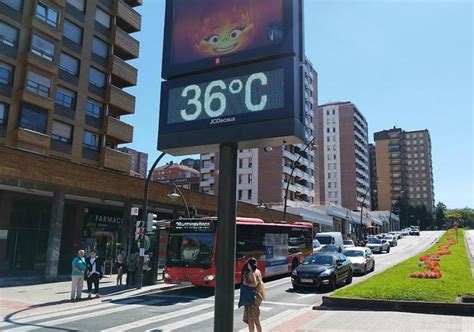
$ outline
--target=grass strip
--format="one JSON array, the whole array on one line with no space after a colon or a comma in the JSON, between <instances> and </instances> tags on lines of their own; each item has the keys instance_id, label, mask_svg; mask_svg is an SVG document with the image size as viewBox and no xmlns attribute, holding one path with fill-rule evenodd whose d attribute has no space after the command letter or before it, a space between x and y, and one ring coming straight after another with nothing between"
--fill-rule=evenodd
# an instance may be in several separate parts
<instances>
[{"instance_id":1,"label":"grass strip","mask_svg":"<svg viewBox=\"0 0 474 332\"><path fill-rule=\"evenodd\" d=\"M470 294L474 294L474 280L471 274L471 270L464 240L464 229L458 229L459 243L455 244L450 247L451 255L442 256L440 263L442 274L441 279L419 279L409 277L410 273L420 271L427 271L419 266L419 258L428 253L435 253L438 245L447 244L447 239L449 235L455 238L454 230L450 230L443 235L432 247L423 253L398 264L391 268L360 283L352 286L339 289L331 296L338 297L415 301L442 302L454 302L457 297Z\"/></svg>"}]
</instances>

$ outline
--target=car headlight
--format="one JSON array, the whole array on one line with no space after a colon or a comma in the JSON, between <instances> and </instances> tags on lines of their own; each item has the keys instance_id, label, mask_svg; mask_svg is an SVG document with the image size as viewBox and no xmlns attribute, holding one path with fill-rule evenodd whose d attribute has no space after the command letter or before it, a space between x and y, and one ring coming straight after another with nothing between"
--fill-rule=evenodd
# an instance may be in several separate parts
<instances>
[{"instance_id":1,"label":"car headlight","mask_svg":"<svg viewBox=\"0 0 474 332\"><path fill-rule=\"evenodd\" d=\"M320 273L319 276L322 277L330 276L332 274L332 270L330 269L326 269L326 270Z\"/></svg>"},{"instance_id":2,"label":"car headlight","mask_svg":"<svg viewBox=\"0 0 474 332\"><path fill-rule=\"evenodd\" d=\"M164 279L171 279L171 277L168 273L164 273Z\"/></svg>"},{"instance_id":3,"label":"car headlight","mask_svg":"<svg viewBox=\"0 0 474 332\"><path fill-rule=\"evenodd\" d=\"M212 275L206 275L203 279L203 281L207 282L212 281L215 279L215 275L211 274Z\"/></svg>"},{"instance_id":4,"label":"car headlight","mask_svg":"<svg viewBox=\"0 0 474 332\"><path fill-rule=\"evenodd\" d=\"M296 277L297 275L297 270L296 269L292 271L291 274L291 275Z\"/></svg>"}]
</instances>

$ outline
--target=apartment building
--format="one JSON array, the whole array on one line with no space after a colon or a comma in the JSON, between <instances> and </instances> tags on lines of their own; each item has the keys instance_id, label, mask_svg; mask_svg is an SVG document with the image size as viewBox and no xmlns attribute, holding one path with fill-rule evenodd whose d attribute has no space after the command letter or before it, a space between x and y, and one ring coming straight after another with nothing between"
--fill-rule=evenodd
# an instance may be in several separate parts
<instances>
[{"instance_id":1,"label":"apartment building","mask_svg":"<svg viewBox=\"0 0 474 332\"><path fill-rule=\"evenodd\" d=\"M200 172L192 168L179 164L169 164L156 168L153 172L152 177L152 181L156 181L164 183L171 183L173 182L180 187L192 190L199 191L200 181Z\"/></svg>"},{"instance_id":2,"label":"apartment building","mask_svg":"<svg viewBox=\"0 0 474 332\"><path fill-rule=\"evenodd\" d=\"M370 178L370 185L371 189L370 190L371 194L370 199L371 197L371 208L374 212L378 210L378 205L377 184L377 180L376 157L376 151L375 144L369 144L369 164L370 170L369 168Z\"/></svg>"},{"instance_id":3,"label":"apartment building","mask_svg":"<svg viewBox=\"0 0 474 332\"><path fill-rule=\"evenodd\" d=\"M320 183L321 201L325 204L338 205L353 210L360 210L364 201L364 206L370 210L371 204L369 179L368 125L366 119L354 103L348 101L331 103L320 105L318 109L318 129L320 146L319 151L319 158L321 166L319 179Z\"/></svg>"},{"instance_id":4,"label":"apartment building","mask_svg":"<svg viewBox=\"0 0 474 332\"><path fill-rule=\"evenodd\" d=\"M54 278L57 272L70 270L70 258L78 248L97 248L108 263L118 246L126 244L127 236L125 221L130 215L130 195L136 191L143 191L143 181L130 176L131 158L128 152L119 150L120 145L132 142L133 127L127 123L126 116L135 113L135 97L124 90L137 84L137 69L126 62L139 56L139 43L132 35L141 29L141 16L134 8L142 4L142 0L0 0L0 227L2 234L0 241L0 273L33 272L45 271L47 279ZM113 187L118 185L127 192L113 191ZM28 174L29 165L35 168L35 172Z\"/></svg>"},{"instance_id":5,"label":"apartment building","mask_svg":"<svg viewBox=\"0 0 474 332\"><path fill-rule=\"evenodd\" d=\"M431 214L434 210L434 194L433 173L430 134L428 130L404 131L403 129L394 127L393 129L385 130L374 133L374 138L376 146L376 153L377 189L379 209L384 210L392 210L394 205L398 204L402 200L413 206L424 206Z\"/></svg>"},{"instance_id":6,"label":"apartment building","mask_svg":"<svg viewBox=\"0 0 474 332\"><path fill-rule=\"evenodd\" d=\"M148 176L148 154L143 152L142 152L126 147L122 148L119 148L119 151L123 152L130 155L130 174L137 177L144 179Z\"/></svg>"},{"instance_id":7,"label":"apartment building","mask_svg":"<svg viewBox=\"0 0 474 332\"><path fill-rule=\"evenodd\" d=\"M288 206L295 206L302 201L311 204L319 201L319 191L317 167L317 162L313 145L298 144L266 148L240 150L238 154L237 177L237 199L241 201L256 204L261 200L274 205L282 205L285 197L285 191L288 184ZM317 107L317 74L310 61L306 59L305 66L304 117L306 132L306 142L310 142L315 136L316 126L315 114ZM219 157L218 153L201 154L201 191L212 194L217 194L218 188L218 175Z\"/></svg>"}]
</instances>

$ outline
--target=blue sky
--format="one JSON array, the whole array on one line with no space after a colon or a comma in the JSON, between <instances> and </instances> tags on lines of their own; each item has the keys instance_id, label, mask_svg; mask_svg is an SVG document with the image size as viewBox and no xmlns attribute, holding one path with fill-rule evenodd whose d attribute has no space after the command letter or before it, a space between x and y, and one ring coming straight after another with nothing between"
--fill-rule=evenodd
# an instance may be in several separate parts
<instances>
[{"instance_id":1,"label":"blue sky","mask_svg":"<svg viewBox=\"0 0 474 332\"><path fill-rule=\"evenodd\" d=\"M473 3L469 0L397 0L377 0L367 1L345 0L305 0L305 29L306 55L312 62L319 75L319 103L350 100L355 103L368 120L370 138L373 132L397 126L407 130L429 129L431 134L434 172L435 200L444 202L449 208L470 206L474 208L474 142L473 129L474 125L473 88ZM136 114L123 119L134 126L134 141L131 147L149 153L151 164L158 154L156 150L161 76L161 58L163 38L164 0L145 0L143 6L137 8L142 15L142 31L133 36L141 41L140 58L131 62L139 69L138 86L128 90L137 96ZM172 160L176 162L182 159L169 156L162 163Z\"/></svg>"}]
</instances>

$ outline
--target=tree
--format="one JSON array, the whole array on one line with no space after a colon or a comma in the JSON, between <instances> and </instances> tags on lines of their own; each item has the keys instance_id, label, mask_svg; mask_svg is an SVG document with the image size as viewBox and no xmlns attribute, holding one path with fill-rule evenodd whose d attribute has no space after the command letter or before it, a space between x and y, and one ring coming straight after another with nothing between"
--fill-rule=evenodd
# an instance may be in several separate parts
<instances>
[{"instance_id":1,"label":"tree","mask_svg":"<svg viewBox=\"0 0 474 332\"><path fill-rule=\"evenodd\" d=\"M449 226L450 228L454 221L458 222L460 227L469 228L474 228L474 209L466 207L467 208L459 209L454 209L448 210L445 214L445 216L450 225Z\"/></svg>"},{"instance_id":2,"label":"tree","mask_svg":"<svg viewBox=\"0 0 474 332\"><path fill-rule=\"evenodd\" d=\"M436 205L435 216L435 224L437 229L441 229L443 228L446 221L446 218L445 213L446 215L447 208L445 204L441 202L440 202Z\"/></svg>"}]
</instances>

